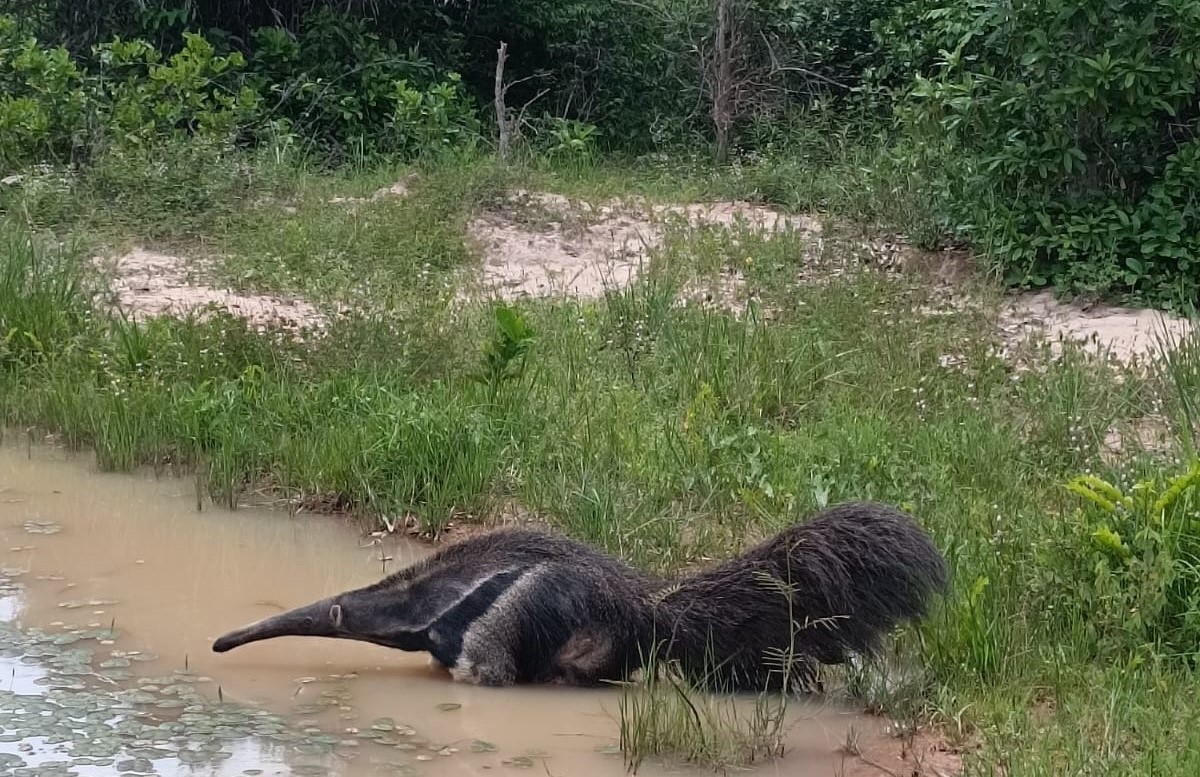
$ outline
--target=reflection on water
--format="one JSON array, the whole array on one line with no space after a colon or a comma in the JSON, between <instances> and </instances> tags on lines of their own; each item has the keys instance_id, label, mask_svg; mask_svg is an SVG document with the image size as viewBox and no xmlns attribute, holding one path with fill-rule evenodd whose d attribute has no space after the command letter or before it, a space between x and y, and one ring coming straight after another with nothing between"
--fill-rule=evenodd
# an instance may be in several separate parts
<instances>
[{"instance_id":1,"label":"reflection on water","mask_svg":"<svg viewBox=\"0 0 1200 777\"><path fill-rule=\"evenodd\" d=\"M446 673L429 667L427 656L345 641L289 638L248 645L228 654L211 654L211 639L246 622L369 582L427 552L399 538L367 541L338 519L245 509L197 511L192 483L165 478L96 474L89 458L44 448L0 447L0 631L0 775L23 765L33 774L244 775L467 775L534 768L557 777L619 777L625 772L617 747L618 690L551 687L479 688L452 683ZM803 775L837 775L848 730L877 736L883 722L832 708L798 707L788 757L755 773ZM691 770L644 763L639 773L652 776Z\"/></svg>"}]
</instances>

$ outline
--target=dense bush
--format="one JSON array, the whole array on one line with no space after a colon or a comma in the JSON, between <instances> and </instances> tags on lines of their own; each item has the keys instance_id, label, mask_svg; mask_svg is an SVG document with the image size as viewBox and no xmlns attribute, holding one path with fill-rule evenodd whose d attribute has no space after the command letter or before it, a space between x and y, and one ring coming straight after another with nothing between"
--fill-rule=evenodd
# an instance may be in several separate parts
<instances>
[{"instance_id":1,"label":"dense bush","mask_svg":"<svg viewBox=\"0 0 1200 777\"><path fill-rule=\"evenodd\" d=\"M47 49L39 46L36 40L21 34L14 19L0 16L0 170L8 170L38 159L66 160L73 157L88 122L89 99L82 73L64 48Z\"/></svg>"},{"instance_id":2,"label":"dense bush","mask_svg":"<svg viewBox=\"0 0 1200 777\"><path fill-rule=\"evenodd\" d=\"M158 136L178 133L228 135L258 118L261 97L242 82L243 57L235 52L227 56L218 56L212 44L199 35L185 34L183 48L165 60L159 51L143 41L114 40L96 47L97 71L92 80L99 121L108 129L126 136Z\"/></svg>"},{"instance_id":3,"label":"dense bush","mask_svg":"<svg viewBox=\"0 0 1200 777\"><path fill-rule=\"evenodd\" d=\"M327 152L353 148L363 152L400 150L410 155L454 145L477 136L479 128L474 103L466 92L457 73L444 74L415 49L401 51L395 40L384 40L363 20L323 9L306 18L296 36L274 25L252 31L251 82L271 101L273 114L287 118L298 135L315 141Z\"/></svg>"},{"instance_id":4,"label":"dense bush","mask_svg":"<svg viewBox=\"0 0 1200 777\"><path fill-rule=\"evenodd\" d=\"M284 127L318 144L323 151L396 152L408 158L474 143L480 128L474 105L456 73L443 73L413 52L402 56L363 27L336 16L320 16L310 31L296 39L274 27L257 30L251 63L237 50L222 53L205 36L183 32L180 45L169 55L144 40L115 38L93 46L88 58L73 57L63 45L49 47L23 32L14 19L0 15L0 168L11 171L36 162L68 163L85 160L100 147L140 145L168 137L195 136L245 141L254 139L262 129Z\"/></svg>"},{"instance_id":5,"label":"dense bush","mask_svg":"<svg viewBox=\"0 0 1200 777\"><path fill-rule=\"evenodd\" d=\"M96 68L90 71L77 63L62 46L50 48L19 32L13 19L0 16L0 83L5 87L0 99L0 168L9 169L41 161L72 162L87 156L103 143L139 143L163 136L205 134L230 136L259 116L259 96L240 82L241 54L218 55L210 43L198 35L186 35L184 46L168 59L146 42L116 39L95 48Z\"/></svg>"},{"instance_id":6,"label":"dense bush","mask_svg":"<svg viewBox=\"0 0 1200 777\"><path fill-rule=\"evenodd\" d=\"M952 4L919 0L921 13L908 8L908 18L928 27L922 43L907 47L896 69L916 72L912 91L912 128L942 144L942 174L931 181L933 194L949 226L986 250L1010 284L1053 284L1074 290L1113 293L1167 304L1200 299L1200 208L1193 193L1200 174L1200 37L1200 3L1193 0L1146 0L1117 4L1087 0L1036 0L1010 7L977 2ZM923 76L930 49L943 51L933 73Z\"/></svg>"},{"instance_id":7,"label":"dense bush","mask_svg":"<svg viewBox=\"0 0 1200 777\"><path fill-rule=\"evenodd\" d=\"M491 106L497 47L502 40L508 43L509 105L529 121L525 133L540 136L559 118L595 125L607 145L628 152L698 142L710 134L710 87L703 76L713 54L715 14L711 0L661 0L603 3L592 0L517 0L505 3L347 3L319 0L266 4L235 0L200 0L183 4L167 0L150 0L137 4L100 0L83 7L67 0L0 0L0 13L9 10L80 57L114 35L145 41L172 54L185 31L199 32L223 51L235 49L245 54L253 78L275 113L294 119L303 134L312 133L328 148L374 143L387 126L392 85L400 79L423 93L455 72L477 105ZM840 94L857 84L864 69L878 64L887 48L870 35L873 22L889 13L898 0L730 0L731 14L738 19L740 91L747 99L746 116L763 121L816 94Z\"/></svg>"}]
</instances>

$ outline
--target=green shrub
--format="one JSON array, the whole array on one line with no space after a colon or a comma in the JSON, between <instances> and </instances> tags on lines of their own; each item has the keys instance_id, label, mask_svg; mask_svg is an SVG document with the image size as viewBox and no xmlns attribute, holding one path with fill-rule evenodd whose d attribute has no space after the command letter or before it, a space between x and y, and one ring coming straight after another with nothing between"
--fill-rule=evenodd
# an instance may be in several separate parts
<instances>
[{"instance_id":1,"label":"green shrub","mask_svg":"<svg viewBox=\"0 0 1200 777\"><path fill-rule=\"evenodd\" d=\"M1164 303L1200 300L1200 211L1193 192L1200 177L1199 109L1200 65L1194 54L1200 44L1199 2L1152 0L1115 4L1093 0L1036 0L1013 7L979 3L962 6L923 2L911 18L930 29L921 45L909 49L901 66L918 70L907 117L920 137L943 136L948 146L932 193L948 226L983 248L1009 283L1058 286ZM919 72L933 47L943 51L934 72L929 78Z\"/></svg>"},{"instance_id":2,"label":"green shrub","mask_svg":"<svg viewBox=\"0 0 1200 777\"><path fill-rule=\"evenodd\" d=\"M168 59L146 42L116 39L94 48L96 67L90 71L61 47L48 47L20 34L12 17L0 17L0 169L18 169L36 162L62 163L88 161L97 149L143 145L166 137L235 136L259 121L260 96L242 82L242 55L219 56L210 42L195 34L186 34L183 48Z\"/></svg>"},{"instance_id":3,"label":"green shrub","mask_svg":"<svg viewBox=\"0 0 1200 777\"><path fill-rule=\"evenodd\" d=\"M254 30L251 60L254 81L262 93L271 95L276 114L288 119L297 133L314 141L327 152L346 153L352 150L370 153L398 150L412 156L422 152L473 141L479 130L474 104L457 73L442 71L415 49L402 52L394 39L385 39L373 32L365 19L322 8L306 17L296 36L278 27L265 27Z\"/></svg>"},{"instance_id":4,"label":"green shrub","mask_svg":"<svg viewBox=\"0 0 1200 777\"><path fill-rule=\"evenodd\" d=\"M221 53L207 37L184 32L180 48L169 55L144 40L115 38L93 47L89 59L75 58L62 46L48 47L21 33L15 19L0 15L0 170L17 170L34 163L90 161L98 150L136 149L186 137L245 144L280 129L315 142L323 152L400 153L411 159L474 146L481 129L472 98L456 73L440 71L414 51L399 55L393 42L384 43L360 21L326 12L312 16L304 34L295 39L278 27L257 30L249 66L241 52ZM346 62L359 63L347 71Z\"/></svg>"},{"instance_id":5,"label":"green shrub","mask_svg":"<svg viewBox=\"0 0 1200 777\"><path fill-rule=\"evenodd\" d=\"M874 36L873 29L878 22L886 18L902 3L898 0L750 0L747 4L766 35L772 39L777 55L786 47L788 55L794 58L802 68L794 75L816 94L827 91L831 85L855 86L882 64L886 55L900 41Z\"/></svg>"},{"instance_id":6,"label":"green shrub","mask_svg":"<svg viewBox=\"0 0 1200 777\"><path fill-rule=\"evenodd\" d=\"M181 133L227 135L258 120L261 98L257 92L242 82L244 59L239 52L219 57L211 43L199 35L184 33L184 48L165 60L158 50L144 41L114 40L96 47L95 54L99 64L94 98L100 102L110 130L128 137L148 137Z\"/></svg>"},{"instance_id":7,"label":"green shrub","mask_svg":"<svg viewBox=\"0 0 1200 777\"><path fill-rule=\"evenodd\" d=\"M1088 635L1088 644L1126 655L1149 649L1154 656L1194 658L1200 639L1200 492L1200 460L1195 460L1184 473L1164 481L1161 475L1144 478L1124 492L1105 480L1087 474L1073 479L1066 487L1082 499L1064 539L1054 544L1055 553L1046 569L1060 574L1045 594L1052 598L1048 611L1068 619Z\"/></svg>"},{"instance_id":8,"label":"green shrub","mask_svg":"<svg viewBox=\"0 0 1200 777\"><path fill-rule=\"evenodd\" d=\"M30 162L48 159L63 162L71 160L82 143L87 121L89 98L83 74L63 47L44 48L35 39L21 34L15 19L0 15L0 171L12 170Z\"/></svg>"}]
</instances>

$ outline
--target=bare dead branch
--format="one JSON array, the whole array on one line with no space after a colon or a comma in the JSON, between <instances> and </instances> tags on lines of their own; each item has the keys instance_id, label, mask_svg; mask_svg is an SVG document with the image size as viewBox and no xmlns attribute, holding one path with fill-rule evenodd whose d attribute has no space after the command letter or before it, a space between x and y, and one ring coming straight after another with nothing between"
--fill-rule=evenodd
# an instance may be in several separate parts
<instances>
[{"instance_id":1,"label":"bare dead branch","mask_svg":"<svg viewBox=\"0 0 1200 777\"><path fill-rule=\"evenodd\" d=\"M850 86L815 71L798 66L785 66L780 64L773 47L764 32L760 31L771 65L771 75L783 72L796 72L846 90L851 90Z\"/></svg>"},{"instance_id":2,"label":"bare dead branch","mask_svg":"<svg viewBox=\"0 0 1200 777\"><path fill-rule=\"evenodd\" d=\"M499 144L498 148L501 161L507 165L510 155L510 129L505 102L505 96L506 90L503 84L504 67L507 56L507 43L503 41L499 44L495 74L495 109L499 132Z\"/></svg>"}]
</instances>

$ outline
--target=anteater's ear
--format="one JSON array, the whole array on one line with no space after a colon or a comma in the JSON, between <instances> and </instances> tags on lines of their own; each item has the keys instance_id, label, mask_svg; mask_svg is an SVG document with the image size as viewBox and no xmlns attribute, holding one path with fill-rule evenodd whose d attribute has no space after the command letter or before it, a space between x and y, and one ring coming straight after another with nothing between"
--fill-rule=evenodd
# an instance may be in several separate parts
<instances>
[{"instance_id":1,"label":"anteater's ear","mask_svg":"<svg viewBox=\"0 0 1200 777\"><path fill-rule=\"evenodd\" d=\"M341 628L343 619L342 607L336 603L331 606L329 613L330 618L335 628Z\"/></svg>"}]
</instances>

